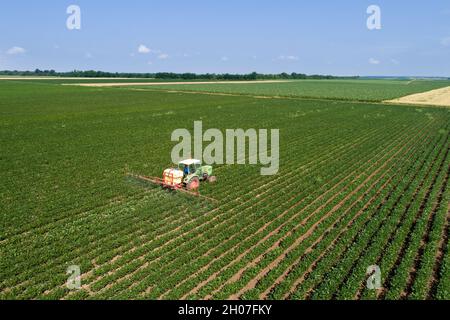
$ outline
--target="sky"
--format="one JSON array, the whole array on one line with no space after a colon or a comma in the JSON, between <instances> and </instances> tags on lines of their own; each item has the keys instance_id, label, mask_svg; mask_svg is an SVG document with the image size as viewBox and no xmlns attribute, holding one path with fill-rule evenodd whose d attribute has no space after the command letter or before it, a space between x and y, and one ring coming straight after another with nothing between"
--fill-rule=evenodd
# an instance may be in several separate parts
<instances>
[{"instance_id":1,"label":"sky","mask_svg":"<svg viewBox=\"0 0 450 320\"><path fill-rule=\"evenodd\" d=\"M16 70L54 69L58 71L83 70L98 70L114 72L151 72L244 73L254 72L267 73L292 72L314 74L385 76L450 76L450 0L419 1L415 0L347 0L343 1L329 0L304 1L296 0L127 0L42 0L38 1L20 0L2 0L0 6L0 70ZM366 23L370 15L366 12L370 5L378 5L381 13L381 29L369 30ZM69 29L66 24L69 17L67 9L71 4L80 7L80 29Z\"/></svg>"}]
</instances>

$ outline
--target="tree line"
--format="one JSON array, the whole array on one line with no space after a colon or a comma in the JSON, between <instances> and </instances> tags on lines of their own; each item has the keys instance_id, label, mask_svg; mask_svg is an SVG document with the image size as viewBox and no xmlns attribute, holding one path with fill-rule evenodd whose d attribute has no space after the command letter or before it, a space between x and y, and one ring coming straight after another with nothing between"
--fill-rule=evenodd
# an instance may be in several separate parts
<instances>
[{"instance_id":1,"label":"tree line","mask_svg":"<svg viewBox=\"0 0 450 320\"><path fill-rule=\"evenodd\" d=\"M147 73L127 73L95 71L93 70L82 71L76 70L68 72L58 72L54 70L43 70L37 69L33 71L28 71L8 70L0 71L0 75L13 76L44 76L65 77L112 78L143 78L193 80L256 80L289 79L356 79L360 76L342 77L327 75L309 75L301 73L295 73L263 74L255 72L247 74L231 74L227 73L223 74L209 73L204 74L188 73L175 73L169 72Z\"/></svg>"}]
</instances>

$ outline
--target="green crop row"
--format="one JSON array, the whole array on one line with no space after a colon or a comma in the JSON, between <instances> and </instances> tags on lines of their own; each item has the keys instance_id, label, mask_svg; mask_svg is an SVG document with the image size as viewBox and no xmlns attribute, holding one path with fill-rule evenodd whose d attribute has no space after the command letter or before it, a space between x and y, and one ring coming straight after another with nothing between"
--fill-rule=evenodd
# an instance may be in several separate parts
<instances>
[{"instance_id":1,"label":"green crop row","mask_svg":"<svg viewBox=\"0 0 450 320\"><path fill-rule=\"evenodd\" d=\"M340 197L335 197L324 203L326 205L321 209L325 212L332 213L333 209L339 203L344 199L345 193L341 191L338 193ZM289 246L291 243L295 243L294 240L296 241L296 237L294 233L281 243L281 247L287 247L290 249L293 247ZM300 234L304 234L310 227L305 226L303 231L301 227L296 233ZM314 211L315 219L322 218L321 211L317 212ZM361 183L361 182L367 177L363 176L358 178L355 183L357 185ZM324 228L327 224L321 223L318 225L318 229ZM268 261L270 261L270 255L266 253L267 257L266 262L261 262L268 264ZM282 260L284 261L287 259L292 258L292 254L289 254L289 257L285 257L287 258ZM327 223L333 222L333 218L329 218ZM308 243L302 240L301 244L305 245ZM241 283L245 283L245 279L240 279ZM337 211L335 215L340 214ZM387 156L388 154L384 154L382 155ZM321 232L316 233L321 235ZM321 221L319 220L312 220L315 221ZM351 191L353 190L348 190ZM282 253L285 254L287 253Z\"/></svg>"}]
</instances>

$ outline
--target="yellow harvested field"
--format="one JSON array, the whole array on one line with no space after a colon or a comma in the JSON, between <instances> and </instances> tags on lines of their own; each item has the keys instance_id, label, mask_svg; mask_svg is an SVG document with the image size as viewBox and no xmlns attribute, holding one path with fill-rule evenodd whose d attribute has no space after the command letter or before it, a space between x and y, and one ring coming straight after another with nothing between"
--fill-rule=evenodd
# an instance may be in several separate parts
<instances>
[{"instance_id":1,"label":"yellow harvested field","mask_svg":"<svg viewBox=\"0 0 450 320\"><path fill-rule=\"evenodd\" d=\"M446 106L450 107L450 86L444 88L438 89L416 94L409 95L404 97L386 101L385 102L393 103L406 104L414 104L436 106Z\"/></svg>"}]
</instances>

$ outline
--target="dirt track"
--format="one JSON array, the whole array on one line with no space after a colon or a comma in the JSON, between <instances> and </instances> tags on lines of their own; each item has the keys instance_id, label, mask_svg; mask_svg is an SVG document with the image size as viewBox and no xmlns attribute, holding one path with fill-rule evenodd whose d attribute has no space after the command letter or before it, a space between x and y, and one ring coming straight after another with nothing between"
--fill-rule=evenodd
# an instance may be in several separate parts
<instances>
[{"instance_id":1,"label":"dirt track","mask_svg":"<svg viewBox=\"0 0 450 320\"><path fill-rule=\"evenodd\" d=\"M127 86L147 86L170 85L181 85L204 84L237 84L260 83L272 83L285 82L289 82L289 80L255 80L251 81L208 81L186 82L153 82L121 83L84 83L62 84L65 85L71 85L91 87L106 87Z\"/></svg>"},{"instance_id":2,"label":"dirt track","mask_svg":"<svg viewBox=\"0 0 450 320\"><path fill-rule=\"evenodd\" d=\"M438 89L416 94L410 95L403 97L391 100L386 101L384 102L403 104L415 104L422 105L445 106L450 106L450 86L444 88Z\"/></svg>"}]
</instances>

